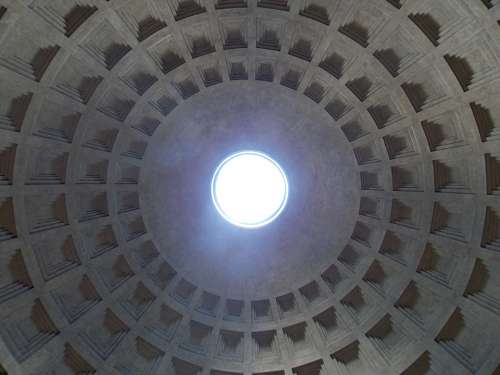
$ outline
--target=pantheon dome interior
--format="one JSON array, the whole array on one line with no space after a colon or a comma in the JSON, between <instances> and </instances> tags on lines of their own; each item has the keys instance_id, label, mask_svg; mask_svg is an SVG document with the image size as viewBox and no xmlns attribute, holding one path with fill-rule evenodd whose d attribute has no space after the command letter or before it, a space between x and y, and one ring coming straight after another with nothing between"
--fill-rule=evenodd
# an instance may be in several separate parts
<instances>
[{"instance_id":1,"label":"pantheon dome interior","mask_svg":"<svg viewBox=\"0 0 500 375\"><path fill-rule=\"evenodd\" d=\"M500 10L500 0L0 0L0 374L26 375L500 375ZM253 229L234 224L220 208L217 172L226 159L245 150L268 157L282 173L285 185L279 213ZM235 200L247 208L258 207L246 195ZM248 169L234 168L244 188Z\"/></svg>"}]
</instances>

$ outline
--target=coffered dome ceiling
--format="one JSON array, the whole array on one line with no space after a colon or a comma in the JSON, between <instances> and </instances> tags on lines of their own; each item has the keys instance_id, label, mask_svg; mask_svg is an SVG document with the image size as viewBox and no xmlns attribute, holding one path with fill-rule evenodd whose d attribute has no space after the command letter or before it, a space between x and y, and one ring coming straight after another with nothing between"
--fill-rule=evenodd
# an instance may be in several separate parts
<instances>
[{"instance_id":1,"label":"coffered dome ceiling","mask_svg":"<svg viewBox=\"0 0 500 375\"><path fill-rule=\"evenodd\" d=\"M500 169L500 0L0 0L0 374L215 375L500 374ZM227 155L247 148L269 154L287 171L290 193L287 207L273 223L256 230L236 228L220 217L210 198L210 181L217 166Z\"/></svg>"}]
</instances>

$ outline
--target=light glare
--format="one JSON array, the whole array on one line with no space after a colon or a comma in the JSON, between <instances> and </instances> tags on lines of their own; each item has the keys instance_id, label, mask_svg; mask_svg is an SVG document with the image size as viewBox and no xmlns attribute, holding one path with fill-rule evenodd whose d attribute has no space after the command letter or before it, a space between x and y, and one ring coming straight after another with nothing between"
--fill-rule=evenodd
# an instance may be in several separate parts
<instances>
[{"instance_id":1,"label":"light glare","mask_svg":"<svg viewBox=\"0 0 500 375\"><path fill-rule=\"evenodd\" d=\"M224 218L234 224L242 227L253 228L260 227L273 221L282 211L286 203L288 192L288 184L284 172L276 162L266 155L255 151L245 151L232 155L224 160L217 169L212 180L212 198L217 209Z\"/></svg>"}]
</instances>

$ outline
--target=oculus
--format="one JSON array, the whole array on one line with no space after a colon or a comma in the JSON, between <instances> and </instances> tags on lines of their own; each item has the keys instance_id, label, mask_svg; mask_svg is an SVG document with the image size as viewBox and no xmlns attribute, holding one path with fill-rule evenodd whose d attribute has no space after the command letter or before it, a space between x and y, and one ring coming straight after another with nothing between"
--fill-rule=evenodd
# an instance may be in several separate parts
<instances>
[{"instance_id":1,"label":"oculus","mask_svg":"<svg viewBox=\"0 0 500 375\"><path fill-rule=\"evenodd\" d=\"M286 175L278 163L266 154L256 151L242 151L230 155L221 162L214 173L211 184L211 193L213 202L220 215L229 222L237 226L245 228L257 228L267 225L277 218L286 206L288 195L288 183Z\"/></svg>"}]
</instances>

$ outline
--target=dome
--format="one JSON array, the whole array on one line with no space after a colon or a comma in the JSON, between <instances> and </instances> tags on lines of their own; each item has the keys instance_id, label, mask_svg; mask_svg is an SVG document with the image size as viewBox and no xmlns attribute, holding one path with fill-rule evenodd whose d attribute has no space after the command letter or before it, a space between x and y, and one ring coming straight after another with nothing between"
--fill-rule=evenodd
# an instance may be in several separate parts
<instances>
[{"instance_id":1,"label":"dome","mask_svg":"<svg viewBox=\"0 0 500 375\"><path fill-rule=\"evenodd\" d=\"M0 374L45 375L249 375L500 374L500 109L500 1L489 0L0 0ZM230 161L245 152L261 157L278 171L261 181L282 183L273 211L250 222L233 218L216 190L217 179ZM248 186L237 173L240 189ZM255 203L238 199L247 209ZM245 193L261 191L253 184Z\"/></svg>"}]
</instances>

